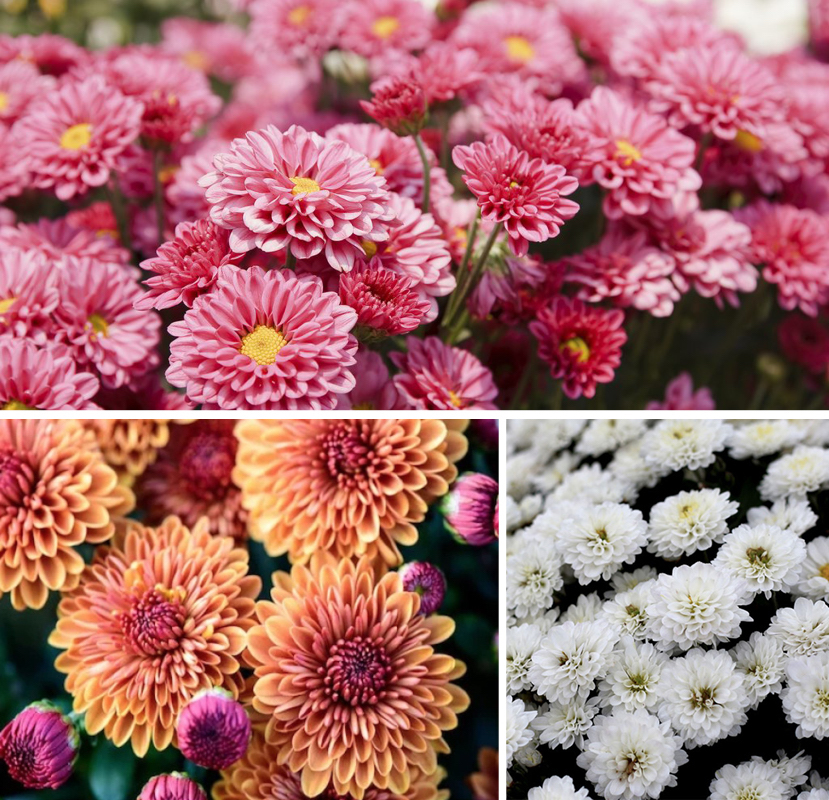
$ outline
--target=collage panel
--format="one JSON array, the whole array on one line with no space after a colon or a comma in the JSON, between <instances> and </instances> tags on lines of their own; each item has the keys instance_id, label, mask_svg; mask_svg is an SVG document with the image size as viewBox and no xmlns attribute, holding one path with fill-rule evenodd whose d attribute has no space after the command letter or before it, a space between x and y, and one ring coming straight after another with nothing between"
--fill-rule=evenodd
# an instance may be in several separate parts
<instances>
[{"instance_id":1,"label":"collage panel","mask_svg":"<svg viewBox=\"0 0 829 800\"><path fill-rule=\"evenodd\" d=\"M511 419L506 425L506 628L503 665L506 672L505 749L508 800L758 800L825 800L829 795L829 503L829 423L824 419L718 419L711 415L704 419Z\"/></svg>"}]
</instances>

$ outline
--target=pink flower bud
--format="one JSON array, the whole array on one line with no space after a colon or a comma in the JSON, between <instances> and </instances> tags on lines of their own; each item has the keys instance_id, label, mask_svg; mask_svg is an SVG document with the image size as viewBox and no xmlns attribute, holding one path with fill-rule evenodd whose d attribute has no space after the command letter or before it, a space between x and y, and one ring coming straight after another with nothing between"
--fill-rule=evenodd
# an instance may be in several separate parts
<instances>
[{"instance_id":1,"label":"pink flower bud","mask_svg":"<svg viewBox=\"0 0 829 800\"><path fill-rule=\"evenodd\" d=\"M206 800L206 794L203 788L183 773L173 773L160 775L153 778L145 785L140 794L138 800Z\"/></svg>"},{"instance_id":2,"label":"pink flower bud","mask_svg":"<svg viewBox=\"0 0 829 800\"><path fill-rule=\"evenodd\" d=\"M486 545L498 539L498 485L496 481L482 473L466 473L459 478L443 502L442 508L447 525L452 532L469 544L476 545Z\"/></svg>"},{"instance_id":3,"label":"pink flower bud","mask_svg":"<svg viewBox=\"0 0 829 800\"><path fill-rule=\"evenodd\" d=\"M373 83L371 87L373 95L370 102L361 101L362 109L380 124L400 136L415 135L424 127L427 114L427 102L425 93L421 84L412 77L390 76Z\"/></svg>"},{"instance_id":4,"label":"pink flower bud","mask_svg":"<svg viewBox=\"0 0 829 800\"><path fill-rule=\"evenodd\" d=\"M224 689L212 689L198 693L180 714L177 725L178 747L185 756L198 765L215 770L225 769L238 760L245 754L251 735L251 723L243 707Z\"/></svg>"},{"instance_id":5,"label":"pink flower bud","mask_svg":"<svg viewBox=\"0 0 829 800\"><path fill-rule=\"evenodd\" d=\"M400 567L399 573L403 581L403 586L406 591L414 592L418 594L421 600L420 613L426 615L433 613L438 610L444 599L446 587L446 581L443 572L435 565L425 562L411 562Z\"/></svg>"}]
</instances>

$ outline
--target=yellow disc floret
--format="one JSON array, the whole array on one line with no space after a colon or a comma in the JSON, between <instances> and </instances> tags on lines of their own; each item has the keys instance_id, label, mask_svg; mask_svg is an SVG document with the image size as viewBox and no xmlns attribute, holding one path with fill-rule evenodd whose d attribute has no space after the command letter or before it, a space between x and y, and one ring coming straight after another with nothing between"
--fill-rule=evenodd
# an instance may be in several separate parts
<instances>
[{"instance_id":1,"label":"yellow disc floret","mask_svg":"<svg viewBox=\"0 0 829 800\"><path fill-rule=\"evenodd\" d=\"M373 22L372 30L378 38L385 39L395 33L400 26L400 22L396 17L390 16L381 16Z\"/></svg>"},{"instance_id":2,"label":"yellow disc floret","mask_svg":"<svg viewBox=\"0 0 829 800\"><path fill-rule=\"evenodd\" d=\"M624 165L629 166L633 163L642 160L642 154L633 144L626 140L617 140L616 145L617 149L616 154L616 158L620 158L624 159Z\"/></svg>"},{"instance_id":3,"label":"yellow disc floret","mask_svg":"<svg viewBox=\"0 0 829 800\"><path fill-rule=\"evenodd\" d=\"M318 192L321 191L320 185L314 180L308 177L293 176L289 178L294 185L291 191L292 195L296 195L306 193Z\"/></svg>"},{"instance_id":4,"label":"yellow disc floret","mask_svg":"<svg viewBox=\"0 0 829 800\"><path fill-rule=\"evenodd\" d=\"M509 58L515 61L526 62L531 61L535 54L535 50L529 40L524 37L515 35L504 37L503 41Z\"/></svg>"},{"instance_id":5,"label":"yellow disc floret","mask_svg":"<svg viewBox=\"0 0 829 800\"><path fill-rule=\"evenodd\" d=\"M68 150L79 150L86 146L90 143L92 135L92 125L89 123L79 123L68 128L61 137L60 142L61 148Z\"/></svg>"},{"instance_id":6,"label":"yellow disc floret","mask_svg":"<svg viewBox=\"0 0 829 800\"><path fill-rule=\"evenodd\" d=\"M103 316L97 312L90 315L88 319L96 335L100 335L104 337L108 336L109 325Z\"/></svg>"},{"instance_id":7,"label":"yellow disc floret","mask_svg":"<svg viewBox=\"0 0 829 800\"><path fill-rule=\"evenodd\" d=\"M245 335L241 341L240 352L255 361L260 365L270 365L274 363L279 352L289 342L280 330L266 325L257 325L253 330Z\"/></svg>"},{"instance_id":8,"label":"yellow disc floret","mask_svg":"<svg viewBox=\"0 0 829 800\"><path fill-rule=\"evenodd\" d=\"M560 346L561 351L567 351L572 355L578 363L585 363L590 357L591 352L589 346L585 340L577 336L563 342Z\"/></svg>"}]
</instances>

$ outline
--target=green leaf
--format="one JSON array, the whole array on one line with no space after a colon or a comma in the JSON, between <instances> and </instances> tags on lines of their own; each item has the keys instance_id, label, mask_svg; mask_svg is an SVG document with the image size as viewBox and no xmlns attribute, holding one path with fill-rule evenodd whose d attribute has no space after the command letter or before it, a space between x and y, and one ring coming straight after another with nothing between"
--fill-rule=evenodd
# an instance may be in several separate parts
<instances>
[{"instance_id":1,"label":"green leaf","mask_svg":"<svg viewBox=\"0 0 829 800\"><path fill-rule=\"evenodd\" d=\"M95 750L91 760L89 776L89 785L95 800L126 800L130 788L135 767L135 758L129 745L121 748L117 748L107 740L102 739Z\"/></svg>"}]
</instances>

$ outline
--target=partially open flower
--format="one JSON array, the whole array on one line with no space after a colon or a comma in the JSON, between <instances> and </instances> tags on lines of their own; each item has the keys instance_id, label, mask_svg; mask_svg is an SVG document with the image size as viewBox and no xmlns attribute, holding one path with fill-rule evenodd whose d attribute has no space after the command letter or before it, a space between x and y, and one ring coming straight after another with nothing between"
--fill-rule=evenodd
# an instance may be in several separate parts
<instances>
[{"instance_id":1,"label":"partially open flower","mask_svg":"<svg viewBox=\"0 0 829 800\"><path fill-rule=\"evenodd\" d=\"M138 800L206 800L206 794L203 788L184 774L175 772L168 774L160 775L153 778L145 785L140 794Z\"/></svg>"},{"instance_id":2,"label":"partially open flower","mask_svg":"<svg viewBox=\"0 0 829 800\"><path fill-rule=\"evenodd\" d=\"M371 87L373 96L370 102L360 101L364 111L379 123L398 135L403 136L417 134L424 126L427 115L427 102L425 92L419 82L412 77L398 76L390 76L374 83Z\"/></svg>"},{"instance_id":3,"label":"partially open flower","mask_svg":"<svg viewBox=\"0 0 829 800\"><path fill-rule=\"evenodd\" d=\"M251 722L242 705L226 690L216 688L203 691L196 695L180 714L177 726L179 749L189 760L200 766L215 770L225 769L237 761L244 755L251 737Z\"/></svg>"},{"instance_id":4,"label":"partially open flower","mask_svg":"<svg viewBox=\"0 0 829 800\"><path fill-rule=\"evenodd\" d=\"M444 599L446 588L446 580L442 571L435 565L425 562L414 562L403 565L398 571L403 581L403 589L417 594L421 597L420 613L427 615L431 614L438 610Z\"/></svg>"},{"instance_id":5,"label":"partially open flower","mask_svg":"<svg viewBox=\"0 0 829 800\"><path fill-rule=\"evenodd\" d=\"M473 545L486 545L498 539L498 482L483 473L467 473L459 478L443 502L443 509L447 526L462 540Z\"/></svg>"}]
</instances>

